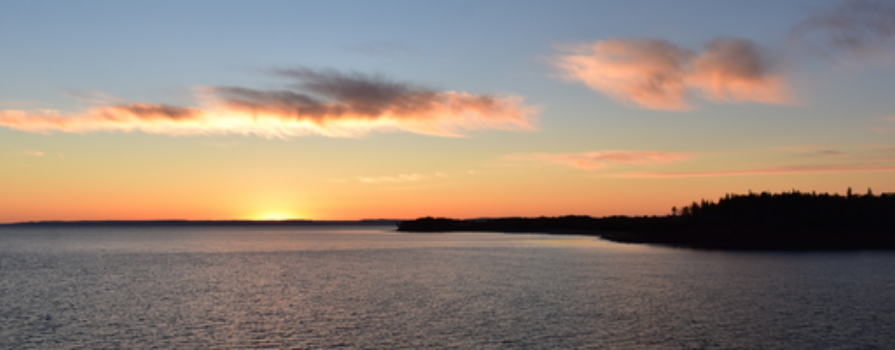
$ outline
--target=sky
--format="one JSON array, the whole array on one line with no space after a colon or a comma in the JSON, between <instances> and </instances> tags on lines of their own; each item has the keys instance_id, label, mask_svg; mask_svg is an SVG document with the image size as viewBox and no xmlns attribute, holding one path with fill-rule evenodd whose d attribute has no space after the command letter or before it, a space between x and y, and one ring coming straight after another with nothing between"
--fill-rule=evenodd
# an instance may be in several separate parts
<instances>
[{"instance_id":1,"label":"sky","mask_svg":"<svg viewBox=\"0 0 895 350\"><path fill-rule=\"evenodd\" d=\"M0 13L0 222L56 220L251 219L347 220L381 218L593 215L667 215L673 207L734 193L791 191L845 193L850 186L857 192L895 192L895 5L888 1L511 1L3 1Z\"/></svg>"}]
</instances>

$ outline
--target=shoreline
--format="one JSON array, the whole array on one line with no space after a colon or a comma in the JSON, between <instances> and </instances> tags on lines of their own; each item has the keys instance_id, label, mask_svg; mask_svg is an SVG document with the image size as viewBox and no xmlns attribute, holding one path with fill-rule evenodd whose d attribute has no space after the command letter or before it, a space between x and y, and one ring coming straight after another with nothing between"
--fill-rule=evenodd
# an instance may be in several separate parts
<instances>
[{"instance_id":1,"label":"shoreline","mask_svg":"<svg viewBox=\"0 0 895 350\"><path fill-rule=\"evenodd\" d=\"M662 217L620 218L559 217L555 218L524 218L477 220L462 220L425 218L400 222L398 231L418 233L459 232L534 233L552 235L572 235L591 236L618 243L635 244L646 244L703 250L742 251L895 251L895 234L888 230L870 227L767 225L698 225Z\"/></svg>"}]
</instances>

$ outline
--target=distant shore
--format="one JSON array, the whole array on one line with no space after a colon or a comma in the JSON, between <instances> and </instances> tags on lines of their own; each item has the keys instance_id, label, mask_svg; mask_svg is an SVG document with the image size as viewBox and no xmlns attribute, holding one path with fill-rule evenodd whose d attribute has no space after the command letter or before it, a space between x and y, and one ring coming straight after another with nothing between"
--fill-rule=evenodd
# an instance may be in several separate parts
<instances>
[{"instance_id":1,"label":"distant shore","mask_svg":"<svg viewBox=\"0 0 895 350\"><path fill-rule=\"evenodd\" d=\"M770 225L720 226L703 227L680 222L669 222L668 217L616 217L602 218L580 217L565 217L543 218L501 218L485 221L424 218L399 223L398 231L423 233L444 232L477 232L532 233L593 236L620 243L651 244L712 250L774 250L797 251L865 250L895 250L895 235L892 230L868 230L860 228L775 226ZM570 219L581 226L577 228L568 224Z\"/></svg>"},{"instance_id":2,"label":"distant shore","mask_svg":"<svg viewBox=\"0 0 895 350\"><path fill-rule=\"evenodd\" d=\"M555 234L576 234L596 236L616 242L655 244L703 249L736 250L895 250L895 194L874 195L870 190L864 195L854 195L850 189L846 196L824 194L792 192L776 194L767 193L742 195L728 195L717 202L704 201L680 208L672 208L672 214L665 216L615 216L598 218L582 216L461 220L428 217L399 223L399 231L411 232L483 231L488 232L525 232Z\"/></svg>"}]
</instances>

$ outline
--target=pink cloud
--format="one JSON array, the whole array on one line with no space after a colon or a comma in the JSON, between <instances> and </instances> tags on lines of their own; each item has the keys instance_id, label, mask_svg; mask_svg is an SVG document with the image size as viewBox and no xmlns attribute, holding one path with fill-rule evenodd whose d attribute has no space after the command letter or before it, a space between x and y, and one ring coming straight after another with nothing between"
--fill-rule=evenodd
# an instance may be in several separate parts
<instances>
[{"instance_id":1,"label":"pink cloud","mask_svg":"<svg viewBox=\"0 0 895 350\"><path fill-rule=\"evenodd\" d=\"M688 85L700 90L704 96L714 101L729 102L735 102L746 101L773 104L787 103L791 98L783 78L775 69L774 65L768 57L753 42L743 39L716 39L705 45L705 51L693 61L693 70L688 77Z\"/></svg>"},{"instance_id":2,"label":"pink cloud","mask_svg":"<svg viewBox=\"0 0 895 350\"><path fill-rule=\"evenodd\" d=\"M803 174L818 173L868 172L890 172L895 171L895 166L875 166L853 165L800 165L798 166L790 166L770 167L754 169L725 171L681 172L651 172L631 173L612 175L609 177L620 178L637 178L652 179L675 178L710 177L739 176L768 175Z\"/></svg>"},{"instance_id":3,"label":"pink cloud","mask_svg":"<svg viewBox=\"0 0 895 350\"><path fill-rule=\"evenodd\" d=\"M669 163L681 161L693 158L694 154L653 151L603 151L601 152L567 153L559 153L555 154L547 153L539 153L523 154L507 156L506 159L534 162L537 163L562 165L590 171L603 168L615 164L646 164Z\"/></svg>"},{"instance_id":4,"label":"pink cloud","mask_svg":"<svg viewBox=\"0 0 895 350\"><path fill-rule=\"evenodd\" d=\"M167 129L182 129L188 126L199 126L199 122L203 117L204 111L196 108L176 107L164 105L133 104L103 107L96 107L85 113L72 115L63 115L56 111L41 110L32 112L20 111L0 111L0 125L16 130L44 133L55 131L78 133L98 131L126 131L141 130L151 133L161 133Z\"/></svg>"},{"instance_id":5,"label":"pink cloud","mask_svg":"<svg viewBox=\"0 0 895 350\"><path fill-rule=\"evenodd\" d=\"M744 39L725 38L712 41L705 45L704 52L698 53L659 39L627 39L600 41L575 47L565 54L555 58L553 63L562 70L566 79L584 83L593 89L624 103L655 110L687 110L691 108L687 100L691 90L699 91L706 98L715 102L738 102L785 103L791 100L784 78L775 68L772 61L756 44Z\"/></svg>"},{"instance_id":6,"label":"pink cloud","mask_svg":"<svg viewBox=\"0 0 895 350\"><path fill-rule=\"evenodd\" d=\"M61 132L80 133L111 131L125 132L140 131L152 134L189 135L237 134L284 138L314 134L335 137L358 137L373 132L401 131L435 136L458 137L472 130L490 129L513 130L533 130L537 108L523 105L521 97L482 95L450 91L439 92L409 84L390 81L378 76L339 73L334 71L315 71L303 69L277 71L278 75L292 79L296 84L288 90L262 90L234 87L204 87L196 89L201 107L185 107L139 103L99 106L78 114L64 114L54 111L39 111L31 112L16 110L0 111L0 125L11 129L39 133Z\"/></svg>"}]
</instances>

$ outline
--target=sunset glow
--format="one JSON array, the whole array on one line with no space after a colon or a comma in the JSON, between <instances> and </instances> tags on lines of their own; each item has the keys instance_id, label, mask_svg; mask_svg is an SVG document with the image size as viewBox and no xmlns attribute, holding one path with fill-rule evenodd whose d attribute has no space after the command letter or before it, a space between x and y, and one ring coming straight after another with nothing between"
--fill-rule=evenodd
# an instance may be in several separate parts
<instances>
[{"instance_id":1,"label":"sunset glow","mask_svg":"<svg viewBox=\"0 0 895 350\"><path fill-rule=\"evenodd\" d=\"M289 214L273 212L271 213L266 213L252 219L254 220L267 221L279 221L299 219Z\"/></svg>"},{"instance_id":2,"label":"sunset glow","mask_svg":"<svg viewBox=\"0 0 895 350\"><path fill-rule=\"evenodd\" d=\"M48 14L40 5L19 2L1 15L0 63L0 221L174 219L217 220L347 220L384 218L591 215L665 215L674 207L731 193L793 191L843 193L848 187L895 193L895 59L895 6L876 0L799 0L785 3L655 2L638 5L622 2L504 3L402 2L337 4L290 2L255 5L227 1L212 13L197 4L180 7L139 3L53 3L61 9Z\"/></svg>"}]
</instances>

